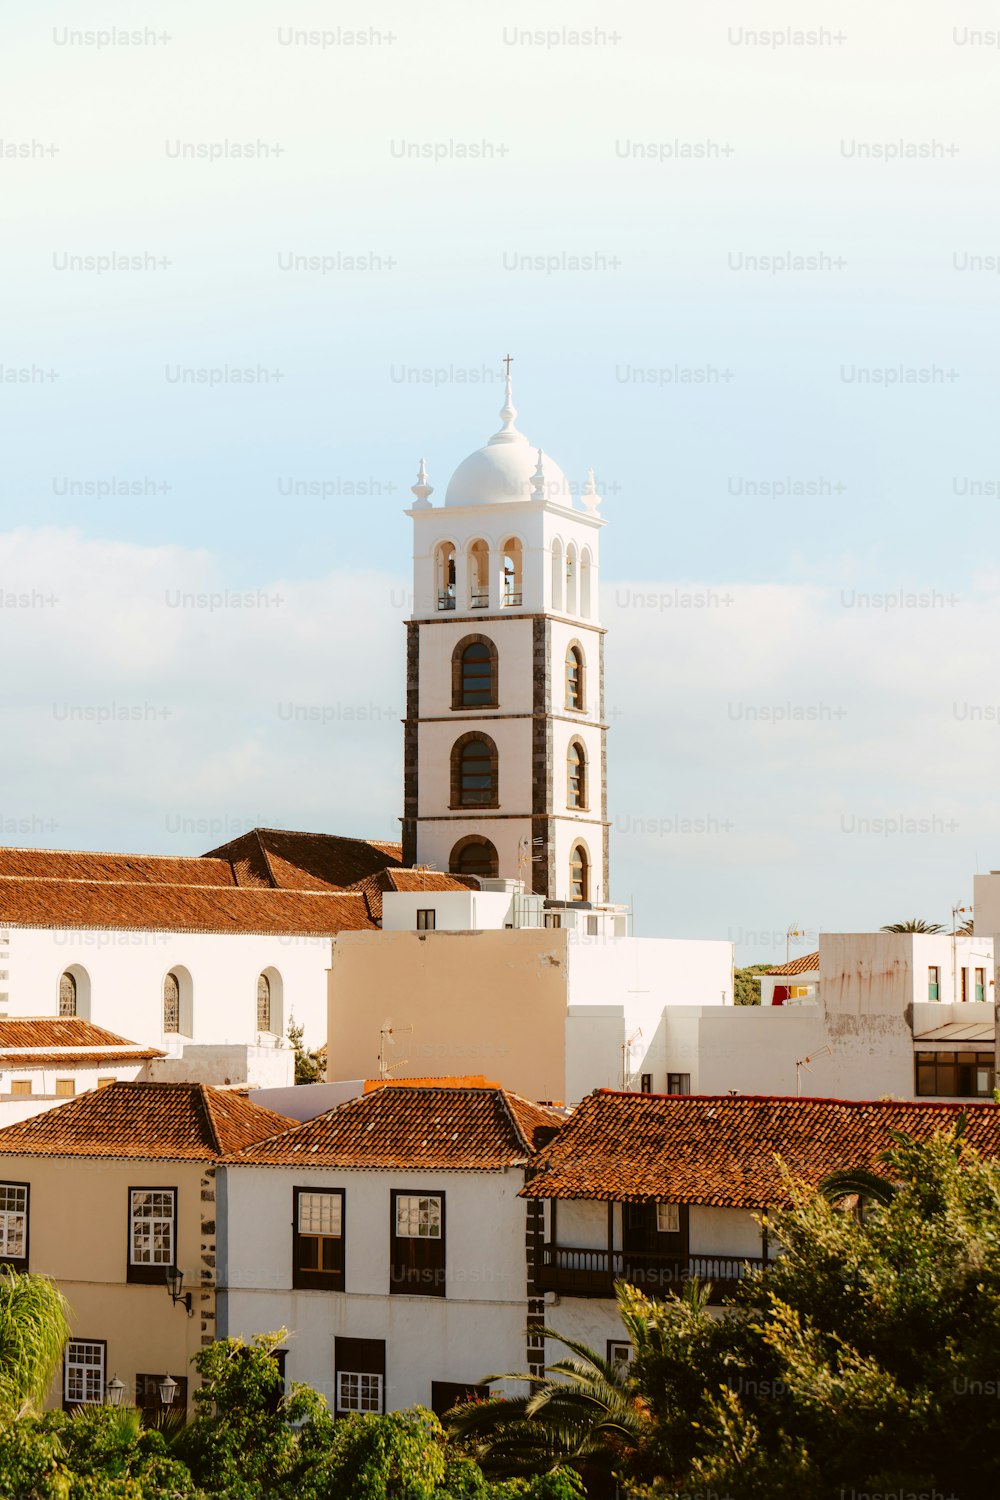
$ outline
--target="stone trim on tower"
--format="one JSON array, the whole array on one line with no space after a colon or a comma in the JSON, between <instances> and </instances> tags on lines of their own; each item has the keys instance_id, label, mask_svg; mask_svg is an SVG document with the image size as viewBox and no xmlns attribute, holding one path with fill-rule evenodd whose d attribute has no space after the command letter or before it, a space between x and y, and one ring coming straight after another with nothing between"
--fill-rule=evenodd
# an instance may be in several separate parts
<instances>
[{"instance_id":1,"label":"stone trim on tower","mask_svg":"<svg viewBox=\"0 0 1000 1500\"><path fill-rule=\"evenodd\" d=\"M603 825L602 836L602 886L603 900L608 903L611 899L609 880L610 876L610 828L608 820L607 787L607 734L602 732L601 739L600 793L600 808ZM605 714L605 639L602 634L599 643L599 715L602 725L606 723Z\"/></svg>"},{"instance_id":2,"label":"stone trim on tower","mask_svg":"<svg viewBox=\"0 0 1000 1500\"><path fill-rule=\"evenodd\" d=\"M551 898L555 890L555 853L552 823L552 777L553 763L552 727L549 715L551 708L551 620L545 616L535 616L533 620L533 645L532 808L531 893Z\"/></svg>"},{"instance_id":3,"label":"stone trim on tower","mask_svg":"<svg viewBox=\"0 0 1000 1500\"><path fill-rule=\"evenodd\" d=\"M414 866L417 855L417 824L419 804L418 764L419 710L419 673L420 627L417 621L408 621L406 625L407 635L406 674L406 718L404 722L404 807L402 823L402 861L404 865Z\"/></svg>"}]
</instances>

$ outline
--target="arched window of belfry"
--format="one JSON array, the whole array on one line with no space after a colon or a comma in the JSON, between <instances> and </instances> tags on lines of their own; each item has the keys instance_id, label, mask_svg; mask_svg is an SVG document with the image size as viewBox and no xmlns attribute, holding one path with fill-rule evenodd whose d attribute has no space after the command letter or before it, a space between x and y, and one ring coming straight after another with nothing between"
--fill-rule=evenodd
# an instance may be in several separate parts
<instances>
[{"instance_id":1,"label":"arched window of belfry","mask_svg":"<svg viewBox=\"0 0 1000 1500\"><path fill-rule=\"evenodd\" d=\"M566 558L566 587L565 608L567 613L575 615L577 611L577 553L575 544L571 543L567 545Z\"/></svg>"},{"instance_id":2,"label":"arched window of belfry","mask_svg":"<svg viewBox=\"0 0 1000 1500\"><path fill-rule=\"evenodd\" d=\"M454 545L450 542L440 542L435 551L435 581L437 610L454 610L456 606L456 558Z\"/></svg>"},{"instance_id":3,"label":"arched window of belfry","mask_svg":"<svg viewBox=\"0 0 1000 1500\"><path fill-rule=\"evenodd\" d=\"M563 607L563 594L564 576L563 549L560 539L555 539L552 544L551 557L551 589L552 595L551 606L554 611L561 611Z\"/></svg>"},{"instance_id":4,"label":"arched window of belfry","mask_svg":"<svg viewBox=\"0 0 1000 1500\"><path fill-rule=\"evenodd\" d=\"M501 603L504 607L516 607L521 605L523 596L522 589L522 568L523 556L522 545L519 539L513 537L504 542L502 564L503 569Z\"/></svg>"},{"instance_id":5,"label":"arched window of belfry","mask_svg":"<svg viewBox=\"0 0 1000 1500\"><path fill-rule=\"evenodd\" d=\"M468 554L469 562L469 608L474 609L484 609L489 607L490 598L489 579L489 545L485 540L477 539L471 543Z\"/></svg>"}]
</instances>

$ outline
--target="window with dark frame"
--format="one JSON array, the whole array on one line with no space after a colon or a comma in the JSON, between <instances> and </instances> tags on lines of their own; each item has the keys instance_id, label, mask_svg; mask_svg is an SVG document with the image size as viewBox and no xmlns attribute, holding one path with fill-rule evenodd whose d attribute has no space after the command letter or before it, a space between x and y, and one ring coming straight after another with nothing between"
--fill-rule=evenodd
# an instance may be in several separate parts
<instances>
[{"instance_id":1,"label":"window with dark frame","mask_svg":"<svg viewBox=\"0 0 1000 1500\"><path fill-rule=\"evenodd\" d=\"M991 1051L919 1051L915 1054L916 1092L918 1097L966 1098L992 1098L995 1079L995 1053Z\"/></svg>"},{"instance_id":2,"label":"window with dark frame","mask_svg":"<svg viewBox=\"0 0 1000 1500\"><path fill-rule=\"evenodd\" d=\"M436 910L432 908L428 909L417 909L416 918L416 930L421 931L431 931L436 930Z\"/></svg>"},{"instance_id":3,"label":"window with dark frame","mask_svg":"<svg viewBox=\"0 0 1000 1500\"><path fill-rule=\"evenodd\" d=\"M0 1184L0 1267L23 1272L28 1270L29 1185L24 1183L5 1182Z\"/></svg>"},{"instance_id":4,"label":"window with dark frame","mask_svg":"<svg viewBox=\"0 0 1000 1500\"><path fill-rule=\"evenodd\" d=\"M573 846L570 859L570 897L572 901L589 901L589 862L586 850L580 843Z\"/></svg>"},{"instance_id":5,"label":"window with dark frame","mask_svg":"<svg viewBox=\"0 0 1000 1500\"><path fill-rule=\"evenodd\" d=\"M491 1393L489 1384L479 1384L442 1381L432 1381L431 1392L431 1409L440 1419L454 1407L467 1402L479 1402L489 1400Z\"/></svg>"},{"instance_id":6,"label":"window with dark frame","mask_svg":"<svg viewBox=\"0 0 1000 1500\"><path fill-rule=\"evenodd\" d=\"M471 836L459 841L452 851L449 863L451 873L472 875L482 878L497 878L499 863L496 847L488 840Z\"/></svg>"},{"instance_id":7,"label":"window with dark frame","mask_svg":"<svg viewBox=\"0 0 1000 1500\"><path fill-rule=\"evenodd\" d=\"M690 1095L690 1073L667 1073L667 1094Z\"/></svg>"},{"instance_id":8,"label":"window with dark frame","mask_svg":"<svg viewBox=\"0 0 1000 1500\"><path fill-rule=\"evenodd\" d=\"M75 976L67 971L61 975L59 985L59 1018L70 1017L77 1017L77 984Z\"/></svg>"},{"instance_id":9,"label":"window with dark frame","mask_svg":"<svg viewBox=\"0 0 1000 1500\"><path fill-rule=\"evenodd\" d=\"M496 655L484 641L474 641L462 651L460 665L460 707L495 707L495 665Z\"/></svg>"},{"instance_id":10,"label":"window with dark frame","mask_svg":"<svg viewBox=\"0 0 1000 1500\"><path fill-rule=\"evenodd\" d=\"M642 1073L640 1076L640 1092L644 1094L652 1094L652 1073Z\"/></svg>"},{"instance_id":11,"label":"window with dark frame","mask_svg":"<svg viewBox=\"0 0 1000 1500\"><path fill-rule=\"evenodd\" d=\"M977 967L975 970L975 983L974 996L976 1001L981 1003L985 998L985 972L984 968Z\"/></svg>"},{"instance_id":12,"label":"window with dark frame","mask_svg":"<svg viewBox=\"0 0 1000 1500\"><path fill-rule=\"evenodd\" d=\"M928 1001L937 1001L940 997L940 966L928 966Z\"/></svg>"},{"instance_id":13,"label":"window with dark frame","mask_svg":"<svg viewBox=\"0 0 1000 1500\"><path fill-rule=\"evenodd\" d=\"M474 739L462 746L460 753L459 774L460 805L465 806L488 805L496 801L493 771L493 759L486 740Z\"/></svg>"},{"instance_id":14,"label":"window with dark frame","mask_svg":"<svg viewBox=\"0 0 1000 1500\"><path fill-rule=\"evenodd\" d=\"M68 1410L81 1405L103 1405L105 1398L106 1368L106 1340L69 1339L64 1353L63 1398L64 1408Z\"/></svg>"},{"instance_id":15,"label":"window with dark frame","mask_svg":"<svg viewBox=\"0 0 1000 1500\"><path fill-rule=\"evenodd\" d=\"M446 1292L445 1195L392 1190L391 1195L391 1225L390 1292L411 1295L444 1296Z\"/></svg>"},{"instance_id":16,"label":"window with dark frame","mask_svg":"<svg viewBox=\"0 0 1000 1500\"><path fill-rule=\"evenodd\" d=\"M968 1003L969 977L969 973L968 968L962 967L960 971L960 996L961 1002Z\"/></svg>"},{"instance_id":17,"label":"window with dark frame","mask_svg":"<svg viewBox=\"0 0 1000 1500\"><path fill-rule=\"evenodd\" d=\"M160 1395L159 1387L165 1376L161 1374L138 1373L135 1377L135 1405L142 1412L144 1421L150 1425L155 1422L161 1412L167 1410L181 1414L186 1413L188 1401L188 1377L174 1374L170 1375L177 1387L173 1400L169 1407L165 1407Z\"/></svg>"},{"instance_id":18,"label":"window with dark frame","mask_svg":"<svg viewBox=\"0 0 1000 1500\"><path fill-rule=\"evenodd\" d=\"M566 708L579 712L584 710L584 660L582 650L573 644L568 650L566 660Z\"/></svg>"},{"instance_id":19,"label":"window with dark frame","mask_svg":"<svg viewBox=\"0 0 1000 1500\"><path fill-rule=\"evenodd\" d=\"M587 805L587 780L586 755L582 745L577 739L570 742L567 754L567 804L570 808L585 809Z\"/></svg>"},{"instance_id":20,"label":"window with dark frame","mask_svg":"<svg viewBox=\"0 0 1000 1500\"><path fill-rule=\"evenodd\" d=\"M386 1355L384 1341L336 1336L334 1341L335 1357L335 1413L339 1416L353 1412L366 1413L379 1413L384 1412Z\"/></svg>"},{"instance_id":21,"label":"window with dark frame","mask_svg":"<svg viewBox=\"0 0 1000 1500\"><path fill-rule=\"evenodd\" d=\"M166 1270L175 1264L176 1248L177 1188L150 1187L146 1188L128 1188L128 1207L129 1213L127 1282L139 1284L165 1285Z\"/></svg>"},{"instance_id":22,"label":"window with dark frame","mask_svg":"<svg viewBox=\"0 0 1000 1500\"><path fill-rule=\"evenodd\" d=\"M345 1291L345 1192L341 1189L293 1188L293 1289Z\"/></svg>"}]
</instances>

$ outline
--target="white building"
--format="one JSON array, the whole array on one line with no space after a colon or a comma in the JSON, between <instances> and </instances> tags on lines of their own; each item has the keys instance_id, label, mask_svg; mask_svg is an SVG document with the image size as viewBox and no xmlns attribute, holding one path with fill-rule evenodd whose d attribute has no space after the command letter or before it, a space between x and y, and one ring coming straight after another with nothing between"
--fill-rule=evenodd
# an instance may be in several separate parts
<instances>
[{"instance_id":1,"label":"white building","mask_svg":"<svg viewBox=\"0 0 1000 1500\"><path fill-rule=\"evenodd\" d=\"M61 1018L49 1020L21 1019L0 1019L0 1128L55 1107L78 1094L119 1082L149 1079L151 1066L165 1057L164 1051L139 1045L79 1018Z\"/></svg>"},{"instance_id":2,"label":"white building","mask_svg":"<svg viewBox=\"0 0 1000 1500\"><path fill-rule=\"evenodd\" d=\"M219 1224L216 1302L220 1337L288 1327L286 1374L323 1392L337 1412L390 1410L421 1404L441 1412L490 1373L524 1369L528 1357L526 1324L540 1309L528 1299L529 1206L518 1197L527 1163L562 1122L562 1116L497 1088L388 1086L375 1089L260 1145L229 1156L217 1178Z\"/></svg>"}]
</instances>

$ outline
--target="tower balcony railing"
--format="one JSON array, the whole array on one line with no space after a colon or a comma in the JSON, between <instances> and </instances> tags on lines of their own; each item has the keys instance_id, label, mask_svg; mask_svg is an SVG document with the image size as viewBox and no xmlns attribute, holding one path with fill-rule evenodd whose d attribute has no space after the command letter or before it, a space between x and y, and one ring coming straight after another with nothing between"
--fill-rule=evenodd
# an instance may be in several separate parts
<instances>
[{"instance_id":1,"label":"tower balcony railing","mask_svg":"<svg viewBox=\"0 0 1000 1500\"><path fill-rule=\"evenodd\" d=\"M437 598L437 607L439 611L455 610L456 606L456 600L454 594L446 591L439 591Z\"/></svg>"},{"instance_id":2,"label":"tower balcony railing","mask_svg":"<svg viewBox=\"0 0 1000 1500\"><path fill-rule=\"evenodd\" d=\"M518 607L522 605L522 593L519 591L508 590L504 594L501 601L503 607Z\"/></svg>"},{"instance_id":3,"label":"tower balcony railing","mask_svg":"<svg viewBox=\"0 0 1000 1500\"><path fill-rule=\"evenodd\" d=\"M489 607L489 589L476 588L471 591L471 609L484 609Z\"/></svg>"}]
</instances>

